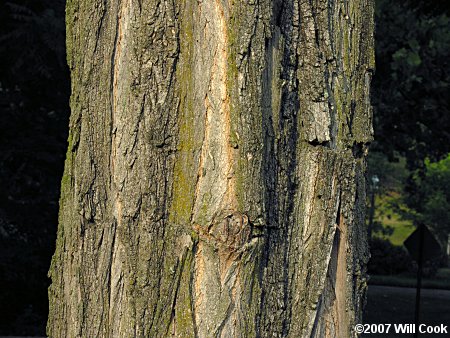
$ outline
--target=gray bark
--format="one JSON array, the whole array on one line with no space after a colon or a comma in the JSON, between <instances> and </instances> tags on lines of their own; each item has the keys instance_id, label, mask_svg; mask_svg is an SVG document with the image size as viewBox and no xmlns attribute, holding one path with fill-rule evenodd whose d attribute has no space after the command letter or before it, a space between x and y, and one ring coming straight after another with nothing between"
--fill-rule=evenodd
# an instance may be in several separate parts
<instances>
[{"instance_id":1,"label":"gray bark","mask_svg":"<svg viewBox=\"0 0 450 338\"><path fill-rule=\"evenodd\" d=\"M51 278L48 336L59 337L354 337L353 325L360 322L366 286L367 239L364 224L365 180L365 158L372 135L369 89L374 66L373 35L373 4L371 0L343 1L260 0L256 1L206 0L198 1L132 0L68 0L67 5L67 51L72 80L70 135L62 186L57 244L49 274Z\"/></svg>"}]
</instances>

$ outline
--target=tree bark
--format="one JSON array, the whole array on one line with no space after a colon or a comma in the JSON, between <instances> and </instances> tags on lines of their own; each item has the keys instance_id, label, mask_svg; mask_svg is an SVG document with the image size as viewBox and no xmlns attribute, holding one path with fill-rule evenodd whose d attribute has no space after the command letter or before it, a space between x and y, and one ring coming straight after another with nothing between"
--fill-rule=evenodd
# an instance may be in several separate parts
<instances>
[{"instance_id":1,"label":"tree bark","mask_svg":"<svg viewBox=\"0 0 450 338\"><path fill-rule=\"evenodd\" d=\"M372 114L369 97L370 81L374 66L373 33L373 3L369 0L346 1L260 0L255 1L211 0L68 0L66 9L68 61L72 80L70 135L61 193L57 246L49 273L51 279L48 336L59 337L355 337L354 324L360 323L366 285L367 240L364 222L365 186L365 158L372 135Z\"/></svg>"}]
</instances>

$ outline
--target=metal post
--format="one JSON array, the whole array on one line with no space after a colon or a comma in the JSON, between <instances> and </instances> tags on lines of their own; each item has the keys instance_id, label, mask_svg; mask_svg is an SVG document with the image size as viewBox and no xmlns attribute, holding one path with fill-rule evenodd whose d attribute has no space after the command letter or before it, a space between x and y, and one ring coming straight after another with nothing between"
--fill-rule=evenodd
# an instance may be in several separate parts
<instances>
[{"instance_id":1,"label":"metal post","mask_svg":"<svg viewBox=\"0 0 450 338\"><path fill-rule=\"evenodd\" d=\"M420 304L421 290L421 286L423 270L423 266L424 232L424 228L422 224L419 224L419 253L418 257L417 286L416 293L415 316L415 329L414 338L418 338L418 330L420 323Z\"/></svg>"},{"instance_id":2,"label":"metal post","mask_svg":"<svg viewBox=\"0 0 450 338\"><path fill-rule=\"evenodd\" d=\"M377 175L373 175L371 178L371 203L369 216L368 233L368 239L370 242L372 235L373 228L373 224L375 209L375 199L376 191L378 187L379 179Z\"/></svg>"}]
</instances>

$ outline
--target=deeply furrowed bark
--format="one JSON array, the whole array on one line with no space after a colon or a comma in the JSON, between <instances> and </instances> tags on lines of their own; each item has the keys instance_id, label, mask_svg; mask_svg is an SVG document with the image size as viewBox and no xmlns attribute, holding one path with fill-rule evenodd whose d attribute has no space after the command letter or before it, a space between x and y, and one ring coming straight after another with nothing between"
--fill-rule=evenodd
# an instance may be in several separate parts
<instances>
[{"instance_id":1,"label":"deeply furrowed bark","mask_svg":"<svg viewBox=\"0 0 450 338\"><path fill-rule=\"evenodd\" d=\"M354 337L353 325L360 322L366 283L365 266L368 256L364 222L365 178L365 157L372 135L369 90L374 63L373 46L373 3L369 0L347 1L258 0L254 1L210 0L195 1L117 0L68 0L67 5L67 51L72 80L70 135L61 193L58 238L51 268L49 337Z\"/></svg>"}]
</instances>

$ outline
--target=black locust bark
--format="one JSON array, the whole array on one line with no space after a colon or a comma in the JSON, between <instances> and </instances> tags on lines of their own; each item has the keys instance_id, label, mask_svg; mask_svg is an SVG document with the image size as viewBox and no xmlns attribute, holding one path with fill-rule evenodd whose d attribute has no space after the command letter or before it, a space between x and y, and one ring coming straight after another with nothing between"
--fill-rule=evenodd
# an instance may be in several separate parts
<instances>
[{"instance_id":1,"label":"black locust bark","mask_svg":"<svg viewBox=\"0 0 450 338\"><path fill-rule=\"evenodd\" d=\"M369 89L374 65L373 36L373 3L369 0L344 1L254 0L68 0L67 5L67 53L72 81L70 136L62 185L57 245L49 273L51 278L48 336L59 337L355 337L354 324L360 322L366 283L367 240L364 225L365 182L365 158L372 135Z\"/></svg>"}]
</instances>

